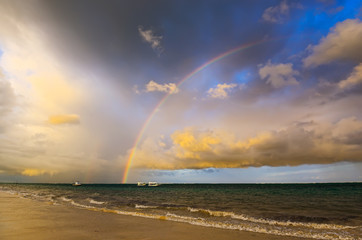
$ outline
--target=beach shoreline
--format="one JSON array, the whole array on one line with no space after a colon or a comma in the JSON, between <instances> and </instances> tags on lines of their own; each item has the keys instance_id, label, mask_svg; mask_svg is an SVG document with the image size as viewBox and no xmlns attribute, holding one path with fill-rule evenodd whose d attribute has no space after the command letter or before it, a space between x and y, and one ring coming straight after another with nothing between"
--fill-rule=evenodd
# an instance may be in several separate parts
<instances>
[{"instance_id":1,"label":"beach shoreline","mask_svg":"<svg viewBox=\"0 0 362 240\"><path fill-rule=\"evenodd\" d=\"M230 240L237 239L246 239L257 240L268 239L272 240L301 239L307 239L296 237L282 236L236 230L230 230L191 225L191 224L132 216L128 216L111 213L95 211L91 211L75 207L60 205L55 205L51 202L46 202L29 199L8 193L0 192L0 236L6 240L25 239L78 239L147 239L151 240L166 239L174 239L178 240L185 239L191 240L195 239L226 239Z\"/></svg>"}]
</instances>

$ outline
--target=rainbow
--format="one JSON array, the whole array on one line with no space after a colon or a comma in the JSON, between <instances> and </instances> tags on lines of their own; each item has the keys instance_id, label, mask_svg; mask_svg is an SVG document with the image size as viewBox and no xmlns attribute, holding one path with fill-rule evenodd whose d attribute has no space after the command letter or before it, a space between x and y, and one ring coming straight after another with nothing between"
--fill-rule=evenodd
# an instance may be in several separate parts
<instances>
[{"instance_id":1,"label":"rainbow","mask_svg":"<svg viewBox=\"0 0 362 240\"><path fill-rule=\"evenodd\" d=\"M267 39L245 44L242 45L227 51L217 56L206 62L188 74L176 84L177 88L184 82L191 78L198 73L212 64L227 57L246 49L268 41L275 40L273 39L265 40ZM136 138L132 148L131 148L129 156L126 165L123 175L122 183L126 183L131 165L134 158L137 147L144 133L156 112L172 93L173 92L169 92L160 100L146 120L143 125Z\"/></svg>"}]
</instances>

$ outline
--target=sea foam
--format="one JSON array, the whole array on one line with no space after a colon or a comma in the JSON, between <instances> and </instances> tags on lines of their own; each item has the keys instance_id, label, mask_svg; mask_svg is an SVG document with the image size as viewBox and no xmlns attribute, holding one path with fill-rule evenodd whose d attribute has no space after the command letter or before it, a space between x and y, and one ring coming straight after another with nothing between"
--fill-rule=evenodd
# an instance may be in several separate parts
<instances>
[{"instance_id":1,"label":"sea foam","mask_svg":"<svg viewBox=\"0 0 362 240\"><path fill-rule=\"evenodd\" d=\"M101 205L106 203L107 202L97 201L93 199L89 198L87 200L92 204L94 204Z\"/></svg>"}]
</instances>

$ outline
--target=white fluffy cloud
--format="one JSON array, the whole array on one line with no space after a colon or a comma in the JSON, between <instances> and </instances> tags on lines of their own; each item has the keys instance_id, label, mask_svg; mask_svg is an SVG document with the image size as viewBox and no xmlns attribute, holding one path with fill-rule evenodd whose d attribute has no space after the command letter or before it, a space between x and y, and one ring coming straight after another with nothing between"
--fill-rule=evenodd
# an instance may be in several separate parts
<instances>
[{"instance_id":1,"label":"white fluffy cloud","mask_svg":"<svg viewBox=\"0 0 362 240\"><path fill-rule=\"evenodd\" d=\"M151 80L150 82L146 84L146 92L152 92L156 91L161 92L165 92L170 94L174 94L178 92L180 90L176 87L178 86L174 83L171 83L159 84Z\"/></svg>"},{"instance_id":2,"label":"white fluffy cloud","mask_svg":"<svg viewBox=\"0 0 362 240\"><path fill-rule=\"evenodd\" d=\"M295 77L299 74L299 72L295 70L293 70L293 66L291 63L285 64L273 64L269 61L267 64L259 69L259 74L262 79L266 79L266 82L274 87L274 88L278 88L290 85L298 85L298 82Z\"/></svg>"},{"instance_id":3,"label":"white fluffy cloud","mask_svg":"<svg viewBox=\"0 0 362 240\"><path fill-rule=\"evenodd\" d=\"M163 52L163 48L161 44L162 36L156 36L154 32L151 29L147 30L143 30L143 28L144 27L140 26L138 28L139 33L143 40L150 44L152 48L153 49L159 54L161 54Z\"/></svg>"},{"instance_id":4,"label":"white fluffy cloud","mask_svg":"<svg viewBox=\"0 0 362 240\"><path fill-rule=\"evenodd\" d=\"M358 84L362 83L362 63L361 63L355 67L353 71L347 79L343 80L338 84L339 88L343 89L351 87Z\"/></svg>"},{"instance_id":5,"label":"white fluffy cloud","mask_svg":"<svg viewBox=\"0 0 362 240\"><path fill-rule=\"evenodd\" d=\"M328 63L332 61L341 59L344 60L350 60L360 62L362 62L362 22L358 19L349 19L344 21L337 24L330 32L326 37L321 39L318 45L310 47L312 52L311 55L304 59L304 65L307 67L312 66L316 66Z\"/></svg>"},{"instance_id":6,"label":"white fluffy cloud","mask_svg":"<svg viewBox=\"0 0 362 240\"><path fill-rule=\"evenodd\" d=\"M286 0L282 1L281 1L279 5L270 7L268 8L263 12L262 19L268 22L279 23L281 23L283 18L287 15L289 14L289 12L290 6L288 5Z\"/></svg>"},{"instance_id":7,"label":"white fluffy cloud","mask_svg":"<svg viewBox=\"0 0 362 240\"><path fill-rule=\"evenodd\" d=\"M228 97L228 92L237 86L237 84L229 84L223 83L225 84L219 84L214 88L210 88L208 91L208 95L213 98L224 99Z\"/></svg>"}]
</instances>

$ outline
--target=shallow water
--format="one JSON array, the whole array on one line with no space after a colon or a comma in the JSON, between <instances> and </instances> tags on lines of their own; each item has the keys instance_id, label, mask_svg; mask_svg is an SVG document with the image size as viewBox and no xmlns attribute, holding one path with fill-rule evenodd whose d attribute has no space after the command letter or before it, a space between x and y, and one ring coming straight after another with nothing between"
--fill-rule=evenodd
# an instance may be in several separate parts
<instances>
[{"instance_id":1,"label":"shallow water","mask_svg":"<svg viewBox=\"0 0 362 240\"><path fill-rule=\"evenodd\" d=\"M331 183L329 184L166 184L155 187L138 187L134 184L87 184L76 187L69 184L0 184L0 190L9 192L23 197L83 208L99 211L176 221L205 226L229 229L235 229L280 235L305 237L319 239L362 239L362 183Z\"/></svg>"}]
</instances>

